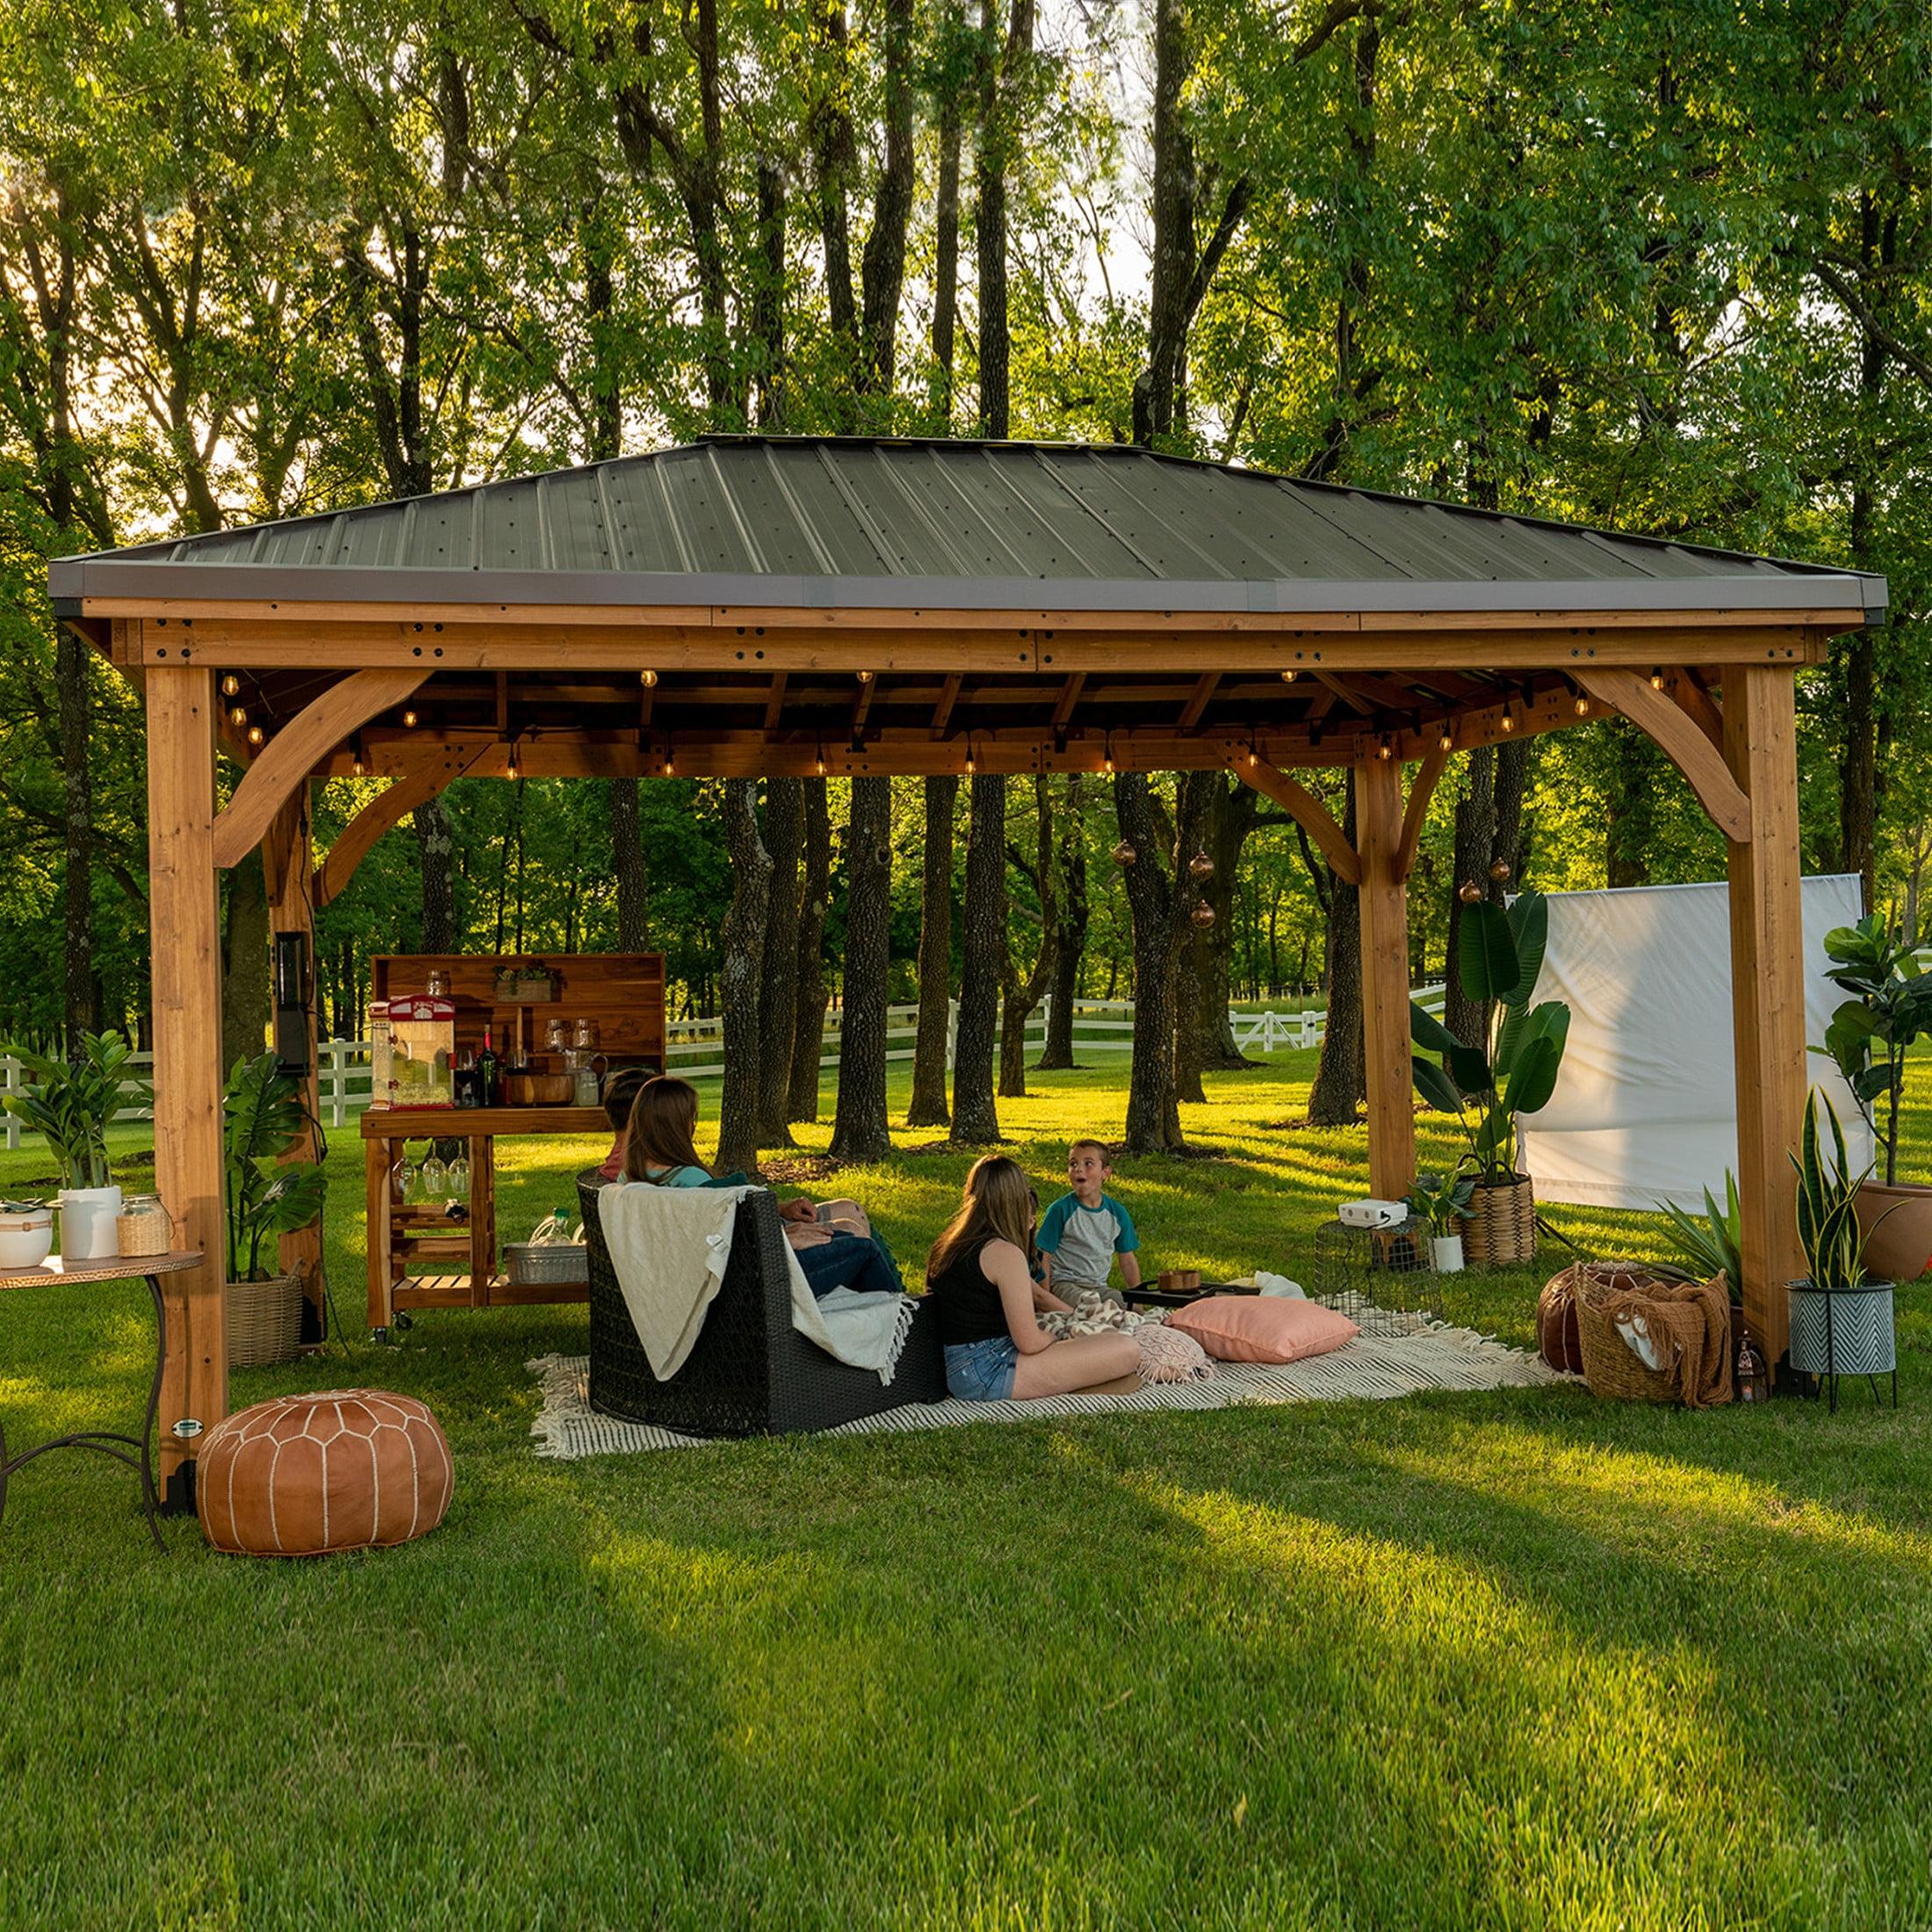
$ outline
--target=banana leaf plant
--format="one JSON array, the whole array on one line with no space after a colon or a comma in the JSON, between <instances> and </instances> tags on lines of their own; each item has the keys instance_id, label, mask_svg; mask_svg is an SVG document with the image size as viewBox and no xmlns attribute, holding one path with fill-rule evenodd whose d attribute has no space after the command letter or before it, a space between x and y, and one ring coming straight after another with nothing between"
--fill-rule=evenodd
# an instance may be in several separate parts
<instances>
[{"instance_id":1,"label":"banana leaf plant","mask_svg":"<svg viewBox=\"0 0 1932 1932\"><path fill-rule=\"evenodd\" d=\"M129 1072L133 1047L125 1036L112 1030L81 1035L79 1049L69 1060L40 1055L19 1046L0 1047L0 1052L13 1056L32 1078L32 1084L4 1096L5 1111L44 1136L59 1166L63 1189L76 1190L106 1187L110 1183L106 1129L118 1111L152 1107L152 1090Z\"/></svg>"},{"instance_id":2,"label":"banana leaf plant","mask_svg":"<svg viewBox=\"0 0 1932 1932\"><path fill-rule=\"evenodd\" d=\"M1850 1170L1842 1124L1827 1095L1813 1088L1803 1125L1799 1152L1788 1154L1799 1178L1796 1208L1797 1228L1806 1265L1809 1287L1827 1289L1862 1287L1868 1277L1863 1256L1870 1231L1861 1227L1856 1210L1857 1193L1872 1171L1870 1164L1856 1174ZM1833 1150L1828 1168L1821 1157L1819 1117L1820 1111L1828 1123Z\"/></svg>"},{"instance_id":3,"label":"banana leaf plant","mask_svg":"<svg viewBox=\"0 0 1932 1932\"><path fill-rule=\"evenodd\" d=\"M1456 968L1463 992L1483 1013L1483 1043L1467 1044L1418 1004L1411 1002L1412 1039L1420 1051L1412 1056L1416 1088L1431 1107L1457 1118L1470 1143L1465 1159L1483 1185L1518 1180L1517 1117L1539 1111L1553 1098L1567 1042L1571 1012L1561 1000L1532 1004L1546 945L1548 905L1541 894L1524 890L1507 909L1485 901L1463 908Z\"/></svg>"},{"instance_id":4,"label":"banana leaf plant","mask_svg":"<svg viewBox=\"0 0 1932 1932\"><path fill-rule=\"evenodd\" d=\"M224 1093L228 1279L233 1281L264 1280L261 1251L268 1240L310 1226L322 1211L324 1171L315 1162L283 1159L309 1143L314 1124L299 1081L280 1071L277 1055L270 1050L252 1060L237 1061Z\"/></svg>"},{"instance_id":5,"label":"banana leaf plant","mask_svg":"<svg viewBox=\"0 0 1932 1932\"><path fill-rule=\"evenodd\" d=\"M1827 933L1823 944L1833 963L1826 976L1851 996L1835 1009L1822 1045L1810 1049L1831 1059L1843 1075L1884 1152L1884 1183L1895 1186L1907 1049L1932 1029L1932 981L1896 926L1876 914ZM1886 1104L1882 1125L1876 1111L1880 1099Z\"/></svg>"}]
</instances>

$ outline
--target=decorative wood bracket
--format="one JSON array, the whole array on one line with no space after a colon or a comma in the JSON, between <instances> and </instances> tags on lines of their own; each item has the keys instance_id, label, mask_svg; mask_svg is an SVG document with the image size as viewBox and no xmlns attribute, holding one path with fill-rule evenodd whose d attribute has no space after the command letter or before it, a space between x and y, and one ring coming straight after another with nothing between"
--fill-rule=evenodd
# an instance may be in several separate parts
<instances>
[{"instance_id":1,"label":"decorative wood bracket","mask_svg":"<svg viewBox=\"0 0 1932 1932\"><path fill-rule=\"evenodd\" d=\"M227 803L213 821L213 856L217 869L231 868L263 841L278 811L292 792L335 747L379 713L409 697L431 674L426 667L355 671L322 693L282 729L252 763Z\"/></svg>"},{"instance_id":2,"label":"decorative wood bracket","mask_svg":"<svg viewBox=\"0 0 1932 1932\"><path fill-rule=\"evenodd\" d=\"M1401 829L1395 869L1397 880L1406 880L1413 871L1419 847L1419 842L1431 800L1452 753L1438 744L1425 752L1409 792Z\"/></svg>"},{"instance_id":3,"label":"decorative wood bracket","mask_svg":"<svg viewBox=\"0 0 1932 1932\"><path fill-rule=\"evenodd\" d=\"M457 778L470 773L499 746L487 743L467 749L453 746L444 755L402 775L364 807L337 837L313 876L313 903L319 911L345 889L359 865L382 836L407 815L436 797Z\"/></svg>"},{"instance_id":4,"label":"decorative wood bracket","mask_svg":"<svg viewBox=\"0 0 1932 1932\"><path fill-rule=\"evenodd\" d=\"M1338 877L1351 884L1360 884L1361 861L1343 830L1323 803L1304 786L1264 761L1251 761L1251 753L1227 753L1226 766L1251 787L1287 812L1301 825Z\"/></svg>"},{"instance_id":5,"label":"decorative wood bracket","mask_svg":"<svg viewBox=\"0 0 1932 1932\"><path fill-rule=\"evenodd\" d=\"M1669 696L1652 688L1647 678L1634 670L1604 667L1575 673L1578 681L1599 703L1627 717L1654 740L1677 768L1712 820L1734 844L1748 844L1753 835L1750 801L1701 724Z\"/></svg>"}]
</instances>

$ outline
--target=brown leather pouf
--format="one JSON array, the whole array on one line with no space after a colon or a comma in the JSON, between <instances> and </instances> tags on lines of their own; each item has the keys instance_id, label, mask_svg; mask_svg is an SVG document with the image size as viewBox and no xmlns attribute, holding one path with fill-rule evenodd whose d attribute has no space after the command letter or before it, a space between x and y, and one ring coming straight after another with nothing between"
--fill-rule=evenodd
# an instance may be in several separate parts
<instances>
[{"instance_id":1,"label":"brown leather pouf","mask_svg":"<svg viewBox=\"0 0 1932 1932\"><path fill-rule=\"evenodd\" d=\"M342 1390L289 1396L261 1402L226 1418L209 1432L198 1453L196 1480L197 1509L206 1539L218 1550L252 1554L308 1555L403 1543L436 1527L445 1516L454 1481L448 1442L430 1410L414 1398L371 1390Z\"/></svg>"},{"instance_id":2,"label":"brown leather pouf","mask_svg":"<svg viewBox=\"0 0 1932 1932\"><path fill-rule=\"evenodd\" d=\"M1568 1268L1551 1279L1539 1296L1537 1327L1539 1355L1548 1366L1562 1373L1582 1374L1583 1366L1576 1308L1575 1271Z\"/></svg>"}]
</instances>

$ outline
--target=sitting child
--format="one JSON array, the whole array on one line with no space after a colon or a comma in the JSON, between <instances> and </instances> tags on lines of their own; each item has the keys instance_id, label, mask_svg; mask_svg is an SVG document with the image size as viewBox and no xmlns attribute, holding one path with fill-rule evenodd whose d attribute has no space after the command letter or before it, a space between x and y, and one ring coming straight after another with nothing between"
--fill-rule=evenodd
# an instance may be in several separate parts
<instances>
[{"instance_id":1,"label":"sitting child","mask_svg":"<svg viewBox=\"0 0 1932 1932\"><path fill-rule=\"evenodd\" d=\"M639 1069L626 1069L611 1077L603 1088L602 1100L614 1132L613 1146L597 1171L600 1180L608 1183L620 1179L623 1174L625 1143L631 1111L637 1096L651 1078Z\"/></svg>"},{"instance_id":2,"label":"sitting child","mask_svg":"<svg viewBox=\"0 0 1932 1932\"><path fill-rule=\"evenodd\" d=\"M1118 1255L1122 1283L1128 1288L1139 1287L1143 1277L1137 1258L1138 1238L1132 1219L1120 1201L1104 1191L1113 1178L1107 1149L1099 1141L1083 1138L1070 1144L1068 1162L1070 1193L1053 1202L1042 1219L1035 1242L1048 1264L1047 1287L1061 1302L1071 1304L1082 1288L1094 1289L1118 1301L1109 1284L1114 1260Z\"/></svg>"}]
</instances>

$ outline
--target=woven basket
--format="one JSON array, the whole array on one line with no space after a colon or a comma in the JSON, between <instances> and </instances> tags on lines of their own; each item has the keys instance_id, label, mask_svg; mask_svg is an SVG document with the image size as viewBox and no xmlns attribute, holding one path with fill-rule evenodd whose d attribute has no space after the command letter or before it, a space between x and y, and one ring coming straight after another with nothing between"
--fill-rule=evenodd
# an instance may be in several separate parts
<instances>
[{"instance_id":1,"label":"woven basket","mask_svg":"<svg viewBox=\"0 0 1932 1932\"><path fill-rule=\"evenodd\" d=\"M588 1284L589 1280L588 1248L579 1243L518 1244L505 1244L503 1250L508 1280L514 1286Z\"/></svg>"},{"instance_id":2,"label":"woven basket","mask_svg":"<svg viewBox=\"0 0 1932 1932\"><path fill-rule=\"evenodd\" d=\"M1625 1341L1602 1305L1610 1295L1669 1284L1642 1265L1626 1261L1578 1263L1553 1281L1552 1287L1567 1278L1574 1299L1583 1373L1592 1394L1603 1399L1672 1403L1679 1399L1670 1374L1647 1367Z\"/></svg>"},{"instance_id":3,"label":"woven basket","mask_svg":"<svg viewBox=\"0 0 1932 1932\"><path fill-rule=\"evenodd\" d=\"M1538 1236L1532 1182L1526 1177L1506 1182L1476 1184L1469 1203L1471 1218L1462 1225L1466 1260L1474 1266L1509 1266L1533 1261L1537 1251Z\"/></svg>"},{"instance_id":4,"label":"woven basket","mask_svg":"<svg viewBox=\"0 0 1932 1932\"><path fill-rule=\"evenodd\" d=\"M225 1287L230 1368L269 1366L295 1359L299 1353L303 1299L301 1275L292 1272L261 1281L230 1282Z\"/></svg>"}]
</instances>

